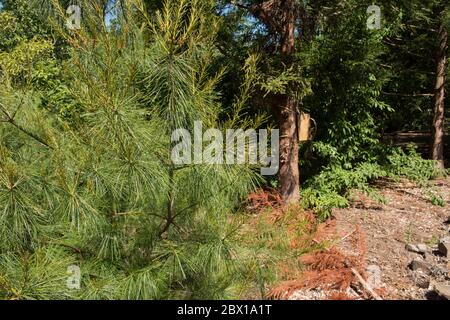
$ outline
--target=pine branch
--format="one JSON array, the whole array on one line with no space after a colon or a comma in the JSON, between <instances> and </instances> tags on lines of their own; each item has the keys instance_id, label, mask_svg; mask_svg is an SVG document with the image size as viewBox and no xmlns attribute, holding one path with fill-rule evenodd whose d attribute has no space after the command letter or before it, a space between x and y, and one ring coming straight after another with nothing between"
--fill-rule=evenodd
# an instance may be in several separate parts
<instances>
[{"instance_id":1,"label":"pine branch","mask_svg":"<svg viewBox=\"0 0 450 320\"><path fill-rule=\"evenodd\" d=\"M48 148L53 150L53 147L51 146L41 138L27 129L22 126L15 121L15 116L17 111L13 114L15 115L10 115L7 111L4 105L0 103L0 110L6 117L6 119L2 119L0 122L8 123L35 140Z\"/></svg>"},{"instance_id":2,"label":"pine branch","mask_svg":"<svg viewBox=\"0 0 450 320\"><path fill-rule=\"evenodd\" d=\"M175 217L173 213L174 205L174 183L175 185L174 178L174 171L172 167L169 171L169 192L168 196L167 215L166 222L164 226L160 232L159 236L161 236L168 231L168 230L174 221Z\"/></svg>"}]
</instances>

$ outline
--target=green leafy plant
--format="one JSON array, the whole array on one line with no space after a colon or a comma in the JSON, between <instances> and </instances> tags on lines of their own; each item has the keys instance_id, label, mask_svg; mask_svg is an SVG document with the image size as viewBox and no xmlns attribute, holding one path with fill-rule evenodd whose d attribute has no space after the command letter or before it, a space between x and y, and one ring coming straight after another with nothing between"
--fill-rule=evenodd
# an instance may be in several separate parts
<instances>
[{"instance_id":1,"label":"green leafy plant","mask_svg":"<svg viewBox=\"0 0 450 320\"><path fill-rule=\"evenodd\" d=\"M305 207L315 209L324 220L330 216L332 208L342 208L348 206L350 193L353 188L364 192L372 198L380 202L385 201L371 185L376 179L383 177L388 177L397 180L402 177L418 183L418 185L424 188L428 188L428 181L438 176L443 173L438 171L433 161L423 159L413 148L409 148L407 153L397 148L395 148L387 151L386 160L379 163L364 162L351 169L335 166L324 170L318 175L308 179L302 192L302 203ZM428 190L428 194L432 203L436 205L444 205L442 197ZM329 153L336 152L335 149L320 147Z\"/></svg>"}]
</instances>

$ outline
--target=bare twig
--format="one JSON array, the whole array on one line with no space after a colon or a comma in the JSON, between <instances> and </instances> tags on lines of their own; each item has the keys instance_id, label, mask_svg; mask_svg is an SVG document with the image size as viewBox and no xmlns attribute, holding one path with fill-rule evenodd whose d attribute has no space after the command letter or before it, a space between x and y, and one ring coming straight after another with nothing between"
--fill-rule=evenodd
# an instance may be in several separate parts
<instances>
[{"instance_id":1,"label":"bare twig","mask_svg":"<svg viewBox=\"0 0 450 320\"><path fill-rule=\"evenodd\" d=\"M351 236L358 230L356 229L354 230L353 231L349 233L338 241L338 243L340 243L344 241Z\"/></svg>"},{"instance_id":2,"label":"bare twig","mask_svg":"<svg viewBox=\"0 0 450 320\"><path fill-rule=\"evenodd\" d=\"M352 272L358 280L365 289L366 291L370 293L375 300L383 300L368 284L356 269L352 268L351 269Z\"/></svg>"}]
</instances>

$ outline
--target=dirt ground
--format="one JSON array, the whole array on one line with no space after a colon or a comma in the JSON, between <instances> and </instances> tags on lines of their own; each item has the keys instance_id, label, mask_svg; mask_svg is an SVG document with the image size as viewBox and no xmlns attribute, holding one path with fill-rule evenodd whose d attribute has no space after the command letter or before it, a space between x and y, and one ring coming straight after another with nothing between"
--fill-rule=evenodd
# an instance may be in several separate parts
<instances>
[{"instance_id":1,"label":"dirt ground","mask_svg":"<svg viewBox=\"0 0 450 320\"><path fill-rule=\"evenodd\" d=\"M374 265L381 269L381 277L384 299L404 300L417 299L433 299L437 297L429 287L429 282L435 280L448 283L450 268L449 261L437 252L438 239L450 235L450 177L443 179L433 181L431 189L435 194L440 195L445 203L444 207L435 205L430 201L429 188L420 188L408 181L393 182L389 181L380 181L377 186L386 201L383 205L360 194L354 194L351 208L333 210L333 214L336 222L337 237L342 239L337 246L347 254L351 255L353 250L351 243L345 240L358 226L365 235L367 265ZM420 271L412 271L409 266L413 259L430 262L443 273L429 275ZM408 244L425 244L429 248L429 252L422 254L411 252L404 247Z\"/></svg>"}]
</instances>

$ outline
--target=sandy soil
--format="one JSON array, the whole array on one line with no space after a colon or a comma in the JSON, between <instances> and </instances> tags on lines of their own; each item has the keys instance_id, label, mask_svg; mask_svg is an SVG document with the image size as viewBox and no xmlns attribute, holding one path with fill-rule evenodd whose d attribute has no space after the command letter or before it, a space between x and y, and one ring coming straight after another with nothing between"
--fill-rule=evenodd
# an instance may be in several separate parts
<instances>
[{"instance_id":1,"label":"sandy soil","mask_svg":"<svg viewBox=\"0 0 450 320\"><path fill-rule=\"evenodd\" d=\"M408 181L393 182L389 181L381 181L376 185L380 188L380 193L386 200L385 204L378 203L361 194L355 193L352 206L346 209L334 209L338 237L345 237L359 226L365 235L367 248L367 265L375 265L380 268L384 292L383 299L435 299L436 295L429 288L429 281L449 282L450 265L448 260L437 252L437 245L439 238L450 235L449 231L450 207L450 178L432 181L432 189L435 194L440 194L445 203L445 207L435 205L431 203L428 191L420 188ZM439 270L430 276L420 271L412 271L408 265L415 259L429 262ZM404 247L408 244L426 244L430 251L425 254L421 254L410 252ZM352 255L352 245L344 240L340 242L339 247L347 254Z\"/></svg>"}]
</instances>

